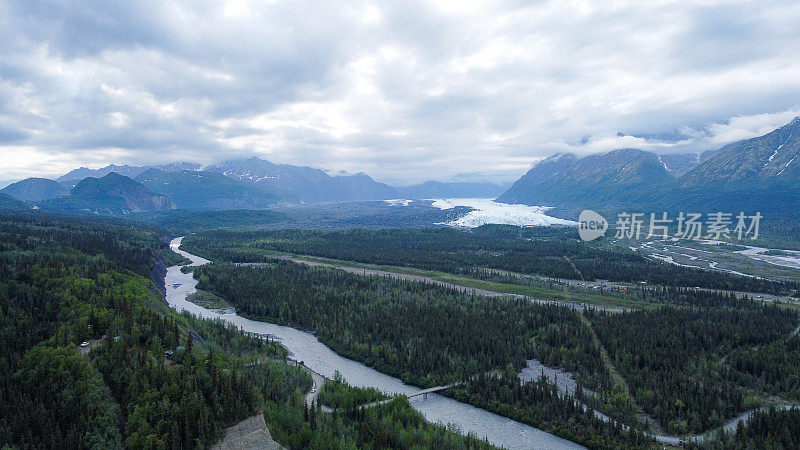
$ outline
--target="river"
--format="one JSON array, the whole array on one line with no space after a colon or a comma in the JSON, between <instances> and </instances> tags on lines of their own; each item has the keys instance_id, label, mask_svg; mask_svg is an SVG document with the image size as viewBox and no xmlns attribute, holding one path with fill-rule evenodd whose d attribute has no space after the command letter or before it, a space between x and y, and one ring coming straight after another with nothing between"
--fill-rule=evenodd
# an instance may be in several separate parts
<instances>
[{"instance_id":1,"label":"river","mask_svg":"<svg viewBox=\"0 0 800 450\"><path fill-rule=\"evenodd\" d=\"M411 394L421 389L405 384L400 380L379 372L358 362L342 357L323 344L312 334L289 327L247 319L236 314L220 314L187 301L186 297L195 292L197 282L192 275L181 273L181 266L168 267L165 279L167 303L178 311L186 311L199 316L212 319L219 318L231 323L245 331L275 336L291 353L292 358L302 362L312 370L331 379L336 371L340 372L349 384L361 387L373 387L389 394ZM427 420L434 423L454 424L464 433L472 433L481 438L485 438L492 444L512 449L569 449L584 448L579 445L541 430L437 394L430 394L425 398L415 397L409 400L410 404L424 415ZM180 250L182 236L169 243L172 250L191 260L191 266L207 264L208 260Z\"/></svg>"}]
</instances>

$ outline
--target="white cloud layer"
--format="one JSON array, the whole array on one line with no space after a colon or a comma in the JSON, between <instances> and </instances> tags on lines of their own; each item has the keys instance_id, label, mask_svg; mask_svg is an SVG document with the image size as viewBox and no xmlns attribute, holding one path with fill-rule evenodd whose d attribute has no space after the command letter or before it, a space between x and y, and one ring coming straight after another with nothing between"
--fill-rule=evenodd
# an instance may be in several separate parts
<instances>
[{"instance_id":1,"label":"white cloud layer","mask_svg":"<svg viewBox=\"0 0 800 450\"><path fill-rule=\"evenodd\" d=\"M664 152L702 151L768 132L800 113L800 5L794 1L511 1L489 2L245 1L21 1L0 0L0 179L55 175L80 165L97 166L113 163L143 164L187 160L208 163L228 158L256 155L276 162L309 165L332 170L364 171L384 182L407 184L428 179L449 179L464 174L501 181L515 179L536 161L555 152L591 153L629 146Z\"/></svg>"}]
</instances>

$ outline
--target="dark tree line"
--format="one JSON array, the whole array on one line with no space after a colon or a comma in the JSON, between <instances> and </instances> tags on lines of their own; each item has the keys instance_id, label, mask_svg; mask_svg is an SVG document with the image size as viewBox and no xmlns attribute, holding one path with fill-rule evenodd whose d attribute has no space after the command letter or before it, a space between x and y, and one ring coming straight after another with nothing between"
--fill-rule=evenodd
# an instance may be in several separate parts
<instances>
[{"instance_id":1,"label":"dark tree line","mask_svg":"<svg viewBox=\"0 0 800 450\"><path fill-rule=\"evenodd\" d=\"M574 310L566 307L535 304L523 299L474 296L458 290L436 285L377 276L366 277L335 270L311 267L286 261L276 261L267 266L239 266L228 264L215 264L198 267L194 273L201 289L211 290L235 305L238 311L250 317L315 331L323 342L339 353L420 386L429 386L462 379L511 363L518 368L524 367L527 359L534 358L575 372L591 385L606 383L607 379L598 352L593 346L591 336Z\"/></svg>"},{"instance_id":2,"label":"dark tree line","mask_svg":"<svg viewBox=\"0 0 800 450\"><path fill-rule=\"evenodd\" d=\"M15 414L0 417L0 441L25 446L60 448L128 446L132 448L203 447L215 442L223 428L254 413L260 398L252 383L231 367L229 357L195 348L186 331L186 322L167 310L150 280L142 277L149 274L156 255L165 245L151 232L72 219L26 219L13 217L0 219L0 255L2 276L0 283L0 342L4 349L0 363L0 403ZM91 353L80 356L77 345L82 341L94 341ZM166 349L184 348L170 360L165 357Z\"/></svg>"},{"instance_id":3,"label":"dark tree line","mask_svg":"<svg viewBox=\"0 0 800 450\"><path fill-rule=\"evenodd\" d=\"M619 422L608 422L595 416L594 411L584 406L581 400L567 394L560 394L556 385L544 377L524 383L513 373L502 372L498 374L486 374L476 377L463 386L453 388L446 394L460 401L466 402L528 424L545 429L564 437L592 448L646 448L656 443L639 429L623 427Z\"/></svg>"},{"instance_id":4,"label":"dark tree line","mask_svg":"<svg viewBox=\"0 0 800 450\"><path fill-rule=\"evenodd\" d=\"M701 432L717 426L741 412L758 405L760 398L752 396L749 389L763 387L752 381L759 375L752 371L746 376L726 362L726 356L732 352L752 362L752 355L745 356L746 352L772 344L788 336L797 319L796 312L731 297L725 301L726 307L662 307L654 310L638 311L616 314L600 312L589 313L590 320L617 367L628 382L638 403L670 432L683 433ZM784 359L783 373L794 371L789 361ZM714 304L713 300L701 303Z\"/></svg>"},{"instance_id":5,"label":"dark tree line","mask_svg":"<svg viewBox=\"0 0 800 450\"><path fill-rule=\"evenodd\" d=\"M769 409L755 413L744 424L740 422L732 436L728 439L724 439L717 447L734 449L779 448L789 449L794 448L800 448L800 409L792 408L787 410L783 409L769 408Z\"/></svg>"},{"instance_id":6,"label":"dark tree line","mask_svg":"<svg viewBox=\"0 0 800 450\"><path fill-rule=\"evenodd\" d=\"M298 394L293 407L284 405L270 404L265 411L266 420L271 424L270 430L275 439L291 448L330 449L348 449L353 448L376 449L414 449L425 448L448 449L490 449L494 447L472 435L463 436L455 429L426 422L422 414L412 408L404 397L397 397L387 404L366 409L362 408L340 412L336 410L331 414L323 413L318 403L307 409L303 397Z\"/></svg>"},{"instance_id":7,"label":"dark tree line","mask_svg":"<svg viewBox=\"0 0 800 450\"><path fill-rule=\"evenodd\" d=\"M334 443L342 447L394 447L491 448L488 444L427 422L402 400L375 412L347 418L314 413L310 418L302 396L313 383L305 369L286 362L287 350L274 343L242 335L235 327L169 310L149 278L156 258L169 256L166 244L151 231L112 221L29 215L23 216L0 216L0 343L4 350L0 355L0 445L24 448L205 448L217 441L223 428L263 410L272 431L285 446L328 448ZM85 340L92 342L81 355L78 344Z\"/></svg>"},{"instance_id":8,"label":"dark tree line","mask_svg":"<svg viewBox=\"0 0 800 450\"><path fill-rule=\"evenodd\" d=\"M494 273L483 271L487 268L548 277L587 280L601 279L636 283L642 281L652 284L671 286L686 286L754 292L785 293L799 288L798 283L785 283L725 273L682 267L648 259L636 253L602 244L581 242L577 237L575 230L544 230L502 226L485 226L469 231L462 231L445 228L369 230L365 229L329 231L325 230L232 231L226 230L210 231L187 237L184 241L190 251L217 261L246 262L269 261L272 250L373 264L403 266L454 273L474 277L497 277Z\"/></svg>"}]
</instances>

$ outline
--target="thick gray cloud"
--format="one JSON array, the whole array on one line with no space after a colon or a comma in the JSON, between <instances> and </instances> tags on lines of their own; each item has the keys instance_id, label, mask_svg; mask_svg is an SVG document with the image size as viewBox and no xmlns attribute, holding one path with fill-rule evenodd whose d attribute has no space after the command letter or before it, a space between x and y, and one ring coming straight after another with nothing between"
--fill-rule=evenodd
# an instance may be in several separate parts
<instances>
[{"instance_id":1,"label":"thick gray cloud","mask_svg":"<svg viewBox=\"0 0 800 450\"><path fill-rule=\"evenodd\" d=\"M311 165L332 170L365 171L381 181L402 184L428 179L487 178L504 181L518 177L534 162L557 151L588 153L632 146L662 152L702 151L771 130L800 112L800 5L793 1L508 1L492 3L462 0L437 2L297 1L0 1L0 179L55 175L81 165L141 164L188 160L209 163L228 158L255 155L277 162Z\"/></svg>"}]
</instances>

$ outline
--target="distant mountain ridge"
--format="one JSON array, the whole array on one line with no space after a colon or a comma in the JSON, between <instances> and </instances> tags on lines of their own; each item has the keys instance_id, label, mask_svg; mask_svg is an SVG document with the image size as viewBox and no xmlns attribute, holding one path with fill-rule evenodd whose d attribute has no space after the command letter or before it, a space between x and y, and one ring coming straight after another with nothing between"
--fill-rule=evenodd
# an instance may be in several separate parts
<instances>
[{"instance_id":1,"label":"distant mountain ridge","mask_svg":"<svg viewBox=\"0 0 800 450\"><path fill-rule=\"evenodd\" d=\"M298 199L307 202L380 200L396 198L400 195L396 189L383 183L376 182L370 177L363 173L341 176L332 176L320 169L282 164L277 164L255 157L244 159L232 160L206 167L206 171L217 172L242 181L269 187L276 190L290 193Z\"/></svg>"},{"instance_id":2,"label":"distant mountain ridge","mask_svg":"<svg viewBox=\"0 0 800 450\"><path fill-rule=\"evenodd\" d=\"M255 157L214 164L202 170L200 164L185 162L154 166L109 165L98 169L78 168L60 177L59 181L32 178L7 186L7 193L16 199L39 201L65 196L84 179L99 178L114 172L140 182L153 192L168 196L179 209L263 209L280 202L297 202L306 203L386 200L400 198L494 197L506 190L507 186L488 182L447 182L429 181L418 185L396 188L376 181L363 172L353 174L342 172L332 174L316 168L274 163Z\"/></svg>"},{"instance_id":3,"label":"distant mountain ridge","mask_svg":"<svg viewBox=\"0 0 800 450\"><path fill-rule=\"evenodd\" d=\"M153 166L110 165L99 169L78 168L58 178L61 182L34 177L9 185L0 191L25 205L62 210L105 212L115 214L162 209L263 209L279 203L353 202L407 198L411 199L497 196L497 201L559 208L638 209L667 209L792 211L800 208L800 117L788 124L762 136L737 142L701 154L661 155L637 149L626 148L580 158L572 154L556 154L539 162L505 191L493 183L447 182L428 181L417 185L397 188L376 181L364 173L332 175L318 168L273 163L256 157L226 161L199 170L200 164L187 162Z\"/></svg>"},{"instance_id":4,"label":"distant mountain ridge","mask_svg":"<svg viewBox=\"0 0 800 450\"><path fill-rule=\"evenodd\" d=\"M786 211L800 208L800 116L788 124L765 135L729 144L715 151L697 155L662 155L635 149L625 149L579 158L571 154L557 154L539 162L498 198L499 202L578 208L586 207L607 209L620 208L650 208L716 210Z\"/></svg>"},{"instance_id":5,"label":"distant mountain ridge","mask_svg":"<svg viewBox=\"0 0 800 450\"><path fill-rule=\"evenodd\" d=\"M729 144L715 152L701 164L681 178L681 187L709 187L732 189L739 189L744 186L752 187L777 186L800 187L800 117L797 117L788 124L765 135Z\"/></svg>"},{"instance_id":6,"label":"distant mountain ridge","mask_svg":"<svg viewBox=\"0 0 800 450\"><path fill-rule=\"evenodd\" d=\"M29 178L12 184L0 190L3 193L24 201L37 201L69 195L69 189L56 181L44 178Z\"/></svg>"},{"instance_id":7,"label":"distant mountain ridge","mask_svg":"<svg viewBox=\"0 0 800 450\"><path fill-rule=\"evenodd\" d=\"M97 169L91 169L84 167L73 170L57 178L57 181L67 182L70 181L79 181L89 177L100 178L112 172L131 178L135 178L146 171L154 168L169 172L184 170L199 170L203 167L200 164L188 162L177 162L163 165L139 166L121 165L121 166L113 164Z\"/></svg>"}]
</instances>

